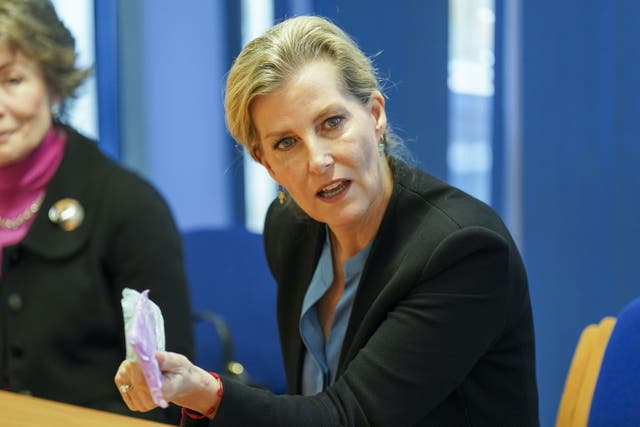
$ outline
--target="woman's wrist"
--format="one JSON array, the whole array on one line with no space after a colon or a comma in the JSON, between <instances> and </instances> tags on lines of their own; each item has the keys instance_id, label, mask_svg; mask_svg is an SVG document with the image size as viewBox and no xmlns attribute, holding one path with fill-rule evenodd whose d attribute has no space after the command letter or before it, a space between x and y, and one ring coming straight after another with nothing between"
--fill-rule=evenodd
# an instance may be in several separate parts
<instances>
[{"instance_id":1,"label":"woman's wrist","mask_svg":"<svg viewBox=\"0 0 640 427\"><path fill-rule=\"evenodd\" d=\"M192 419L213 418L217 411L221 401L223 393L223 384L219 375L214 372L207 372L210 375L207 388L211 391L202 395L207 397L201 401L203 402L195 402L190 408L182 407L182 417L187 416ZM211 381L211 377L213 377L213 381Z\"/></svg>"}]
</instances>

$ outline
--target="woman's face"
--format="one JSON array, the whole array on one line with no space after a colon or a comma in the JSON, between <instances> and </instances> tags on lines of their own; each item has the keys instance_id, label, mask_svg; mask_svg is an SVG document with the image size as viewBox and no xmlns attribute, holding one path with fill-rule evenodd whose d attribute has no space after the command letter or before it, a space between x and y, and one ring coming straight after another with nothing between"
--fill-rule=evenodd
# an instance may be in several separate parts
<instances>
[{"instance_id":1,"label":"woman's face","mask_svg":"<svg viewBox=\"0 0 640 427\"><path fill-rule=\"evenodd\" d=\"M355 231L379 219L387 204L391 191L392 183L386 159L378 152L378 144L382 137L386 124L384 99L378 91L374 92L368 104L364 105L342 87L336 67L327 60L318 60L306 65L292 76L281 89L271 94L255 98L251 108L252 120L257 131L261 153L261 162L280 185L284 186L296 202L310 217L327 224L335 231L339 228L351 227Z\"/></svg>"},{"instance_id":2,"label":"woman's face","mask_svg":"<svg viewBox=\"0 0 640 427\"><path fill-rule=\"evenodd\" d=\"M42 74L37 64L20 52L13 52L6 46L0 43L0 168L16 163L28 156L42 141L52 123L51 108L51 100Z\"/></svg>"}]
</instances>

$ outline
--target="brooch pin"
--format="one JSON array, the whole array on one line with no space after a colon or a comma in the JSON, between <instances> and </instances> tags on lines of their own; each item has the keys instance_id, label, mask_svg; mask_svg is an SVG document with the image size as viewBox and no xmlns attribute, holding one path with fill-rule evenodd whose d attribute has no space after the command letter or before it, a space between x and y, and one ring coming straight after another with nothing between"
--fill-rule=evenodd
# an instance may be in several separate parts
<instances>
[{"instance_id":1,"label":"brooch pin","mask_svg":"<svg viewBox=\"0 0 640 427\"><path fill-rule=\"evenodd\" d=\"M64 198L59 200L49 209L48 214L49 220L53 223L59 225L64 231L73 231L81 225L84 219L84 210L80 203L76 200L71 198Z\"/></svg>"}]
</instances>

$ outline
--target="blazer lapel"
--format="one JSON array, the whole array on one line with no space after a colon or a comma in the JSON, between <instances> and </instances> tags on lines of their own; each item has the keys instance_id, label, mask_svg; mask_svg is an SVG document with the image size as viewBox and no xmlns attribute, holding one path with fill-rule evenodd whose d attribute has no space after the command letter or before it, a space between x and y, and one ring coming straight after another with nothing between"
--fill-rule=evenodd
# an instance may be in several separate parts
<instances>
[{"instance_id":1,"label":"blazer lapel","mask_svg":"<svg viewBox=\"0 0 640 427\"><path fill-rule=\"evenodd\" d=\"M368 331L363 328L363 320L370 311L376 299L399 266L403 253L398 251L397 233L396 228L397 224L388 219L398 217L393 213L396 209L397 196L394 191L379 231L375 238L364 268L356 294L351 314L343 343L338 370L338 376L361 347L360 345L352 346L355 339L363 334L368 337L374 331ZM389 259L389 254L394 255Z\"/></svg>"},{"instance_id":2,"label":"blazer lapel","mask_svg":"<svg viewBox=\"0 0 640 427\"><path fill-rule=\"evenodd\" d=\"M412 206L412 198L404 188L405 180L413 179L410 170L400 163L392 162L392 169L394 173L394 189L388 206L366 262L354 302L342 348L338 370L339 376L350 360L352 360L393 308L393 304L401 297L401 293L406 292L404 280L397 279L404 270L404 263L410 263L414 261L410 255L411 250L407 246L418 226L423 219L419 211Z\"/></svg>"},{"instance_id":3,"label":"blazer lapel","mask_svg":"<svg viewBox=\"0 0 640 427\"><path fill-rule=\"evenodd\" d=\"M284 253L280 263L298 259L298 263L292 263L288 269L282 273L278 299L278 319L282 345L284 362L290 393L301 393L301 378L304 350L304 345L299 333L299 322L303 301L315 270L322 248L325 237L325 228L323 224L312 222L305 224L301 232L297 233L290 229L287 237L289 241L286 245L287 249Z\"/></svg>"}]
</instances>

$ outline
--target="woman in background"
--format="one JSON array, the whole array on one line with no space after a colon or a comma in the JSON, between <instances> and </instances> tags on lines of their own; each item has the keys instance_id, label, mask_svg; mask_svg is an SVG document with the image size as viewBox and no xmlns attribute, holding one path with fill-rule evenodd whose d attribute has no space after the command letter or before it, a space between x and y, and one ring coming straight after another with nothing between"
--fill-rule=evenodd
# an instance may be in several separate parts
<instances>
[{"instance_id":1,"label":"woman in background","mask_svg":"<svg viewBox=\"0 0 640 427\"><path fill-rule=\"evenodd\" d=\"M264 226L264 240L267 260L278 285L278 322L289 395L277 396L201 370L183 356L170 352L158 352L165 398L184 407L184 425L244 426L535 426L539 425L532 313L525 270L517 248L502 221L487 205L410 165L396 155L397 144L388 127L384 100L371 62L342 30L321 17L304 16L285 20L245 46L228 73L225 109L230 132L285 190L270 206ZM130 409L145 411L155 407L137 363L123 362L114 379ZM416 109L427 100L416 98Z\"/></svg>"},{"instance_id":2,"label":"woman in background","mask_svg":"<svg viewBox=\"0 0 640 427\"><path fill-rule=\"evenodd\" d=\"M166 325L166 349L192 355L193 345L189 297L183 266L180 237L169 209L159 194L144 180L107 159L94 143L61 122L67 103L90 72L76 67L75 41L48 0L0 0L0 265L0 372L2 389L94 408L162 421L177 422L175 409L142 414L129 411L112 385L113 373L125 355L124 325L120 301L123 288L150 289L150 296L162 309Z\"/></svg>"}]
</instances>

